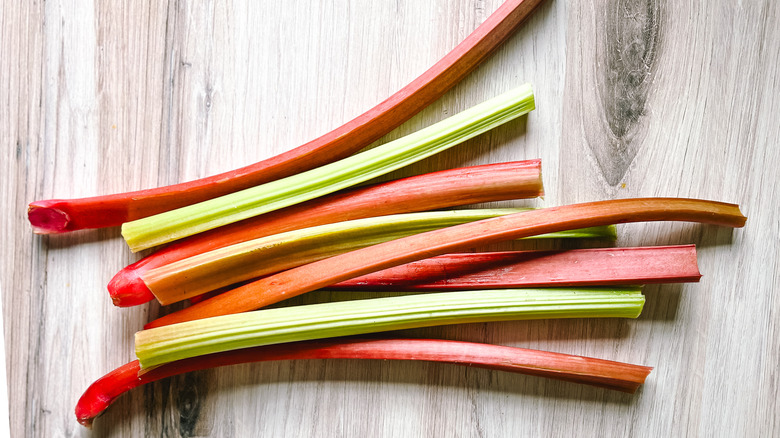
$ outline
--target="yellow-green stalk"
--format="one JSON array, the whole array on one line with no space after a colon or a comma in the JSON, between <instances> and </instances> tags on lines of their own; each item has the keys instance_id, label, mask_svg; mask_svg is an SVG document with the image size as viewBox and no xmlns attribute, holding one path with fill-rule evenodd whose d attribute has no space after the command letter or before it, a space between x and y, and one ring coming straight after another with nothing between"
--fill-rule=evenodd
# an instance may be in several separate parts
<instances>
[{"instance_id":1,"label":"yellow-green stalk","mask_svg":"<svg viewBox=\"0 0 780 438\"><path fill-rule=\"evenodd\" d=\"M424 294L318 304L271 309L221 316L175 324L137 332L135 336L136 354L143 369L180 359L238 349L280 343L451 324L530 319L610 317L636 318L641 312L645 300L639 288L527 289L494 290Z\"/></svg>"},{"instance_id":2,"label":"yellow-green stalk","mask_svg":"<svg viewBox=\"0 0 780 438\"><path fill-rule=\"evenodd\" d=\"M531 86L526 84L473 107L435 124L407 136L330 164L285 178L203 202L123 224L122 233L132 251L138 251L211 229L299 203L367 181L418 161L447 149L527 113L534 109L534 98Z\"/></svg>"}]
</instances>

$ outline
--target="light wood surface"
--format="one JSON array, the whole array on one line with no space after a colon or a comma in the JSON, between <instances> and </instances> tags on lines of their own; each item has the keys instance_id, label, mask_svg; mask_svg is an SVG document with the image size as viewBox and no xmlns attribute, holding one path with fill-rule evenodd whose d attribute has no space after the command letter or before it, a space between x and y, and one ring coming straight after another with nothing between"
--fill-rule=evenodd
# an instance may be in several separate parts
<instances>
[{"instance_id":1,"label":"light wood surface","mask_svg":"<svg viewBox=\"0 0 780 438\"><path fill-rule=\"evenodd\" d=\"M397 0L320 2L299 0L283 2L210 2L6 1L0 7L0 134L2 141L1 280L11 436L389 436L780 436L780 299L780 220L780 171L780 3L772 0L687 2L644 0L547 1L529 22L486 63L439 101L386 137L397 138L524 82L535 85L537 108L531 115L391 176L473 164L541 157L547 194L543 200L499 204L543 206L633 196L678 196L715 199L739 204L749 219L744 230L666 223L621 225L617 246L697 243L703 280L697 284L646 287L647 305L639 320L582 320L478 324L411 331L408 335L479 341L593 356L655 366L646 384L635 396L499 372L435 364L343 361L270 363L195 373L138 389L120 400L87 432L72 416L76 400L91 381L133 358L132 334L161 310L155 305L123 310L112 306L104 286L116 271L139 257L130 253L115 229L50 236L33 236L26 220L26 204L37 199L105 194L185 181L238 167L295 147L351 119L399 89L450 50L500 5L499 0Z\"/></svg>"}]
</instances>

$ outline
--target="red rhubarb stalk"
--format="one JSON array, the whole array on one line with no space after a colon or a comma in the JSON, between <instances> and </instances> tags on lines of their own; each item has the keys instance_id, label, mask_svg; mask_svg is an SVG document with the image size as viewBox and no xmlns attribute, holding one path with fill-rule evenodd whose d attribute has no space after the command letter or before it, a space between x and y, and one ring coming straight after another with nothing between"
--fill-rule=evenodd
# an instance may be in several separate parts
<instances>
[{"instance_id":1,"label":"red rhubarb stalk","mask_svg":"<svg viewBox=\"0 0 780 438\"><path fill-rule=\"evenodd\" d=\"M454 206L503 200L535 197L543 194L540 159L524 161L482 165L435 172L351 190L331 195L252 218L192 236L170 245L128 266L115 275L107 287L114 305L124 307L142 304L154 299L154 295L142 280L142 275L150 270L200 254L235 244L284 232L320 225L375 216L439 209Z\"/></svg>"},{"instance_id":2,"label":"red rhubarb stalk","mask_svg":"<svg viewBox=\"0 0 780 438\"><path fill-rule=\"evenodd\" d=\"M152 189L111 195L69 200L45 200L31 203L28 209L28 218L36 234L60 233L82 229L117 226L123 223L203 201L315 168L353 154L394 129L439 98L493 53L526 19L543 0L508 0L461 43L423 74L386 100L354 119L326 134L299 147L260 162L232 171L185 183Z\"/></svg>"},{"instance_id":3,"label":"red rhubarb stalk","mask_svg":"<svg viewBox=\"0 0 780 438\"><path fill-rule=\"evenodd\" d=\"M467 290L528 287L556 287L634 285L654 283L697 282L702 277L698 269L695 245L679 245L673 246L579 249L560 251L520 251L448 254L405 264L338 283L328 288L333 290L402 291L428 291Z\"/></svg>"},{"instance_id":4,"label":"red rhubarb stalk","mask_svg":"<svg viewBox=\"0 0 780 438\"><path fill-rule=\"evenodd\" d=\"M328 287L334 290L397 291L440 291L548 287L568 287L638 285L651 283L696 282L702 277L697 266L696 250L694 245L621 248L603 248L557 251L520 251L448 254L406 264L345 281ZM231 256L227 265L217 258L214 269L208 269L208 263L193 264L192 270L172 264L161 269L171 268L171 273L159 272L157 278L144 278L147 285L154 293L160 303L166 305L187 298L194 304L262 276L253 273L253 269L265 275L325 258L312 256L327 248L328 244L314 243L315 252L301 251L290 253L289 260L285 260L290 250L283 244L272 248L282 254L268 253L253 263L252 259L265 252L266 246L247 253L252 257ZM336 253L328 251L328 257L348 250L341 242Z\"/></svg>"},{"instance_id":5,"label":"red rhubarb stalk","mask_svg":"<svg viewBox=\"0 0 780 438\"><path fill-rule=\"evenodd\" d=\"M602 201L541 209L474 222L410 236L342 254L275 274L247 284L150 322L146 327L151 328L181 322L253 310L308 292L356 277L403 264L439 255L461 251L477 246L553 232L611 224L644 221L685 221L735 227L743 227L746 220L736 205L704 200L672 198L641 198Z\"/></svg>"},{"instance_id":6,"label":"red rhubarb stalk","mask_svg":"<svg viewBox=\"0 0 780 438\"><path fill-rule=\"evenodd\" d=\"M379 339L375 340L347 339L331 339L272 345L218 353L167 363L139 375L140 366L137 360L120 367L94 382L79 399L75 411L78 422L89 427L97 416L103 413L113 401L126 392L141 385L188 372L243 363L282 360L315 359L351 359L416 360L449 363L551 378L632 393L643 383L653 368L593 358L519 348L467 342L426 339Z\"/></svg>"}]
</instances>

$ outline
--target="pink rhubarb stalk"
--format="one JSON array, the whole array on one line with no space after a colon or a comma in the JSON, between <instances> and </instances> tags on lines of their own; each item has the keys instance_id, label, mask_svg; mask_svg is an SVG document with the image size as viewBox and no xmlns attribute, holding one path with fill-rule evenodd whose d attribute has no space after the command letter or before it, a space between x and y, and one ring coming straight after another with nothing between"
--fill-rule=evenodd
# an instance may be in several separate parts
<instances>
[{"instance_id":1,"label":"pink rhubarb stalk","mask_svg":"<svg viewBox=\"0 0 780 438\"><path fill-rule=\"evenodd\" d=\"M468 290L531 287L554 287L636 285L653 283L698 282L701 276L697 266L696 250L694 245L582 249L559 251L520 251L448 254L405 264L338 283L328 288L333 290L400 291L425 291Z\"/></svg>"},{"instance_id":2,"label":"pink rhubarb stalk","mask_svg":"<svg viewBox=\"0 0 780 438\"><path fill-rule=\"evenodd\" d=\"M140 366L137 360L120 367L94 382L79 399L75 411L77 421L88 428L97 416L103 413L115 399L133 388L165 378L188 372L242 363L283 360L316 359L349 359L416 360L449 363L551 378L632 393L643 383L653 368L593 358L519 348L467 342L424 339L329 339L266 346L223 352L167 363L140 374Z\"/></svg>"},{"instance_id":3,"label":"pink rhubarb stalk","mask_svg":"<svg viewBox=\"0 0 780 438\"><path fill-rule=\"evenodd\" d=\"M468 204L542 196L541 160L529 160L468 167L429 173L347 191L320 198L195 235L174 243L128 266L115 275L107 287L114 304L123 307L138 305L151 301L155 297L142 279L143 275L150 270L203 253L250 240L307 227L370 217L437 209Z\"/></svg>"},{"instance_id":4,"label":"pink rhubarb stalk","mask_svg":"<svg viewBox=\"0 0 780 438\"><path fill-rule=\"evenodd\" d=\"M619 223L646 221L685 221L735 227L743 227L746 220L736 205L704 200L673 198L641 198L601 201L535 210L450 227L395 240L342 254L275 274L236 288L150 322L146 327L151 328L181 322L253 310L308 292L356 277L403 264L439 255L461 251L477 246L553 232Z\"/></svg>"},{"instance_id":5,"label":"pink rhubarb stalk","mask_svg":"<svg viewBox=\"0 0 780 438\"><path fill-rule=\"evenodd\" d=\"M81 229L109 227L221 196L318 167L351 155L380 138L406 121L439 98L493 53L529 16L543 0L508 0L461 43L423 74L383 102L340 127L308 143L276 156L236 170L189 182L158 188L104 196L65 200L60 199L37 201L29 205L28 218L35 232L43 234L68 232Z\"/></svg>"}]
</instances>

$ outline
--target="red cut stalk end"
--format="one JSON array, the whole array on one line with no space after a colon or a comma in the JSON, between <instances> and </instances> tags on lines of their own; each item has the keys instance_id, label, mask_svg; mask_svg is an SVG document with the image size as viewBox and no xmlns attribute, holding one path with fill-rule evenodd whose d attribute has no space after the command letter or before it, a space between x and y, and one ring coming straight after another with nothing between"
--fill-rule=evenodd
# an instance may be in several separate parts
<instances>
[{"instance_id":1,"label":"red cut stalk end","mask_svg":"<svg viewBox=\"0 0 780 438\"><path fill-rule=\"evenodd\" d=\"M78 402L75 409L75 413L78 423L90 429L94 419L105 411L112 402L118 397L127 391L144 383L138 376L140 369L139 361L135 360L116 369L94 382L85 392L81 397Z\"/></svg>"},{"instance_id":2,"label":"red cut stalk end","mask_svg":"<svg viewBox=\"0 0 780 438\"><path fill-rule=\"evenodd\" d=\"M63 233L69 231L70 217L66 212L55 207L57 200L49 200L47 201L39 201L29 204L28 211L28 219L32 226L35 234L52 234Z\"/></svg>"},{"instance_id":3,"label":"red cut stalk end","mask_svg":"<svg viewBox=\"0 0 780 438\"><path fill-rule=\"evenodd\" d=\"M143 264L143 259L121 270L112 278L107 287L114 305L120 307L129 307L146 303L154 299L154 295L141 278L139 270Z\"/></svg>"},{"instance_id":4,"label":"red cut stalk end","mask_svg":"<svg viewBox=\"0 0 780 438\"><path fill-rule=\"evenodd\" d=\"M91 198L72 199L68 200L58 199L36 201L29 204L28 211L28 218L36 234L45 234L61 233L79 230L121 225L128 220L128 214L121 199L121 195L111 195Z\"/></svg>"}]
</instances>

